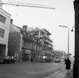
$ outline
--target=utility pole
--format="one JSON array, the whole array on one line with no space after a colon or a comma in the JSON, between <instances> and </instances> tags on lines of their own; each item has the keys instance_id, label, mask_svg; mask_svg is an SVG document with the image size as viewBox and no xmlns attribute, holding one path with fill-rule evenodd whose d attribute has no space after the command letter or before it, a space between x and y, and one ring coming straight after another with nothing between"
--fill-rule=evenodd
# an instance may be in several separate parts
<instances>
[{"instance_id":1,"label":"utility pole","mask_svg":"<svg viewBox=\"0 0 79 78\"><path fill-rule=\"evenodd\" d=\"M75 58L73 68L73 78L79 78L79 0L75 0L74 3L75 16Z\"/></svg>"}]
</instances>

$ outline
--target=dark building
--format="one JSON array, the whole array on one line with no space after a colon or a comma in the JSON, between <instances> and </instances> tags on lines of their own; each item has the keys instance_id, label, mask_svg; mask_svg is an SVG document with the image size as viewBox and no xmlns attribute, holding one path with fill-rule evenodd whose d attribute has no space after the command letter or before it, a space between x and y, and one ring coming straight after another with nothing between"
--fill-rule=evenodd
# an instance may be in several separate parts
<instances>
[{"instance_id":1,"label":"dark building","mask_svg":"<svg viewBox=\"0 0 79 78\"><path fill-rule=\"evenodd\" d=\"M21 28L17 26L12 23L12 19L11 21L10 28L9 36L8 47L9 48L8 51L8 56L14 56L16 60L16 61L20 61L21 60L22 50L21 52L22 41Z\"/></svg>"}]
</instances>

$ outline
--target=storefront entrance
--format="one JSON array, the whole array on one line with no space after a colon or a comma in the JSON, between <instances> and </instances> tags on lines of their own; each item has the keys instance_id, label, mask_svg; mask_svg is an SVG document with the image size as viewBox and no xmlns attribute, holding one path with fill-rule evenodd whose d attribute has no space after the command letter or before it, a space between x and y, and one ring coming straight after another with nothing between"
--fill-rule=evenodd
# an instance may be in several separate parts
<instances>
[{"instance_id":1,"label":"storefront entrance","mask_svg":"<svg viewBox=\"0 0 79 78\"><path fill-rule=\"evenodd\" d=\"M23 61L31 61L31 50L26 50L28 49L24 50L23 57Z\"/></svg>"}]
</instances>

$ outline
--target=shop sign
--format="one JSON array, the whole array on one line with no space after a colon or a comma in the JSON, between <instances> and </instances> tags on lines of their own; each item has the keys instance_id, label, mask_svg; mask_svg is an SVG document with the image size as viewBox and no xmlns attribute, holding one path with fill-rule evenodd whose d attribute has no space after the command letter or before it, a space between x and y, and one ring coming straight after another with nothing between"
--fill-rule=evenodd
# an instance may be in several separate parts
<instances>
[{"instance_id":1,"label":"shop sign","mask_svg":"<svg viewBox=\"0 0 79 78\"><path fill-rule=\"evenodd\" d=\"M31 54L31 51L29 50L25 50L25 53L30 54Z\"/></svg>"}]
</instances>

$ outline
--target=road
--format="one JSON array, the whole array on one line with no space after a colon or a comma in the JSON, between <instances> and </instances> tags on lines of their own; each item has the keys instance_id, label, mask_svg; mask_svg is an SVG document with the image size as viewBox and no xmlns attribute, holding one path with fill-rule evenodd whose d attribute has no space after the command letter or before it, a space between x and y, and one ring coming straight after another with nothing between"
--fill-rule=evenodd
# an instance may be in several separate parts
<instances>
[{"instance_id":1,"label":"road","mask_svg":"<svg viewBox=\"0 0 79 78\"><path fill-rule=\"evenodd\" d=\"M60 69L65 67L63 63L52 63L54 62L50 63L36 63L26 62L22 62L18 63L18 62L14 64L0 64L0 78L42 78L44 76L54 72L58 70L60 70Z\"/></svg>"}]
</instances>

